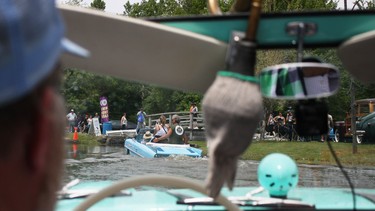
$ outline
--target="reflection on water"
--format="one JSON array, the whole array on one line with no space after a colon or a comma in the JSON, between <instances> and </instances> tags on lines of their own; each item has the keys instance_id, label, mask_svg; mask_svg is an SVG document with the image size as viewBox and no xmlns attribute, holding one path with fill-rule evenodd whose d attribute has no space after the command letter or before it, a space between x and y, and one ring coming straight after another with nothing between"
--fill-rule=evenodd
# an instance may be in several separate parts
<instances>
[{"instance_id":1,"label":"reflection on water","mask_svg":"<svg viewBox=\"0 0 375 211\"><path fill-rule=\"evenodd\" d=\"M66 165L66 176L63 178L65 183L73 179L78 178L82 180L119 180L128 177L149 174L158 174L179 175L204 181L208 170L208 158L173 157L152 159L137 158L126 154L123 146L87 146L80 144L68 144L66 147L67 154ZM348 187L348 184L341 172L337 167L316 165L299 165L300 178L298 185L302 187ZM257 175L257 168L259 163L255 161L239 161L235 185L238 186L258 186ZM373 168L350 168L346 169L356 188L375 188L375 167Z\"/></svg>"}]
</instances>

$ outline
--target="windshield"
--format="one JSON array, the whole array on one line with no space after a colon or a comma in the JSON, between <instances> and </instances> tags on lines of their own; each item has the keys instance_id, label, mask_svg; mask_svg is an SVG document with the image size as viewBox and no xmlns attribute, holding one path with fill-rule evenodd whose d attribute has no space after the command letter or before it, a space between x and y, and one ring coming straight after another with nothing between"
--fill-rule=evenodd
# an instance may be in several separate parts
<instances>
[{"instance_id":1,"label":"windshield","mask_svg":"<svg viewBox=\"0 0 375 211\"><path fill-rule=\"evenodd\" d=\"M77 178L83 181L111 181L151 174L164 174L192 178L204 182L220 174L230 177L225 173L227 169L234 168L234 187L260 187L259 164L267 155L275 152L286 154L297 163L299 175L297 187L321 187L374 189L375 165L375 123L372 117L356 123L357 111L363 116L371 113L367 104L355 106L355 100L374 98L375 88L373 84L364 83L348 69L338 51L342 44L354 36L375 29L373 5L372 1L263 1L256 36L247 35L249 7L237 8L238 12L233 12L234 1L218 1L222 14L211 15L205 1L117 1L59 1L65 4L100 9L94 14L109 13L113 16L135 18L125 22L101 19L99 15L80 17L62 6L63 15L67 23L68 37L77 40L92 52L93 57L85 61L69 60L64 71L64 83L61 91L65 98L67 108L79 112L76 124L78 136L67 128L66 139L71 141L66 145L66 172L64 184ZM335 92L326 79L317 74L303 81L303 85L312 83L317 94L323 86L326 93L305 103L302 95L290 95L286 98L260 95L258 77L264 69L276 65L280 69L270 71L286 84L295 84L294 90L303 91L290 74L282 78L281 65L305 62L331 64L340 82L335 80ZM185 144L192 148L188 156L157 154L138 156L132 151L131 140L144 144L150 142L149 135L164 144ZM236 40L244 37L255 44L251 56L235 60L237 51L230 51L230 46L236 48ZM237 73L247 75L239 80L246 81L255 87L240 87L239 83L222 82L220 90L208 96L214 83L222 77L228 77L228 70L231 78L239 79ZM212 168L212 160L220 155L234 157L233 166L226 163L216 163L216 173ZM227 135L219 144L215 143L217 134ZM283 90L276 84L270 84L266 89ZM182 134L186 137L179 141L174 138ZM223 182L225 188L231 182L228 178ZM77 30L85 31L85 36L78 35ZM244 101L248 102L245 106L237 106ZM220 147L215 153L209 151ZM333 152L327 144L332 144ZM233 132L241 129L245 132Z\"/></svg>"}]
</instances>

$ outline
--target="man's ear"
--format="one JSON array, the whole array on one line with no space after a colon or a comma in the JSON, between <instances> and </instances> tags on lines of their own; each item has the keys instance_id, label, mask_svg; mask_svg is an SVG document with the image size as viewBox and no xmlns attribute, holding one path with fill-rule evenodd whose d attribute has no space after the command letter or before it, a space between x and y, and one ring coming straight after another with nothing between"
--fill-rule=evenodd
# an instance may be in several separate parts
<instances>
[{"instance_id":1,"label":"man's ear","mask_svg":"<svg viewBox=\"0 0 375 211\"><path fill-rule=\"evenodd\" d=\"M30 137L27 150L28 154L27 158L27 162L31 171L35 171L38 172L43 171L45 165L46 165L48 150L51 141L57 141L55 140L50 140L52 131L51 130L53 122L51 117L53 110L54 102L54 96L55 94L52 88L47 86L41 93L40 101L41 101L38 105L41 107L37 109L37 113L35 116L34 124L33 126L32 137Z\"/></svg>"}]
</instances>

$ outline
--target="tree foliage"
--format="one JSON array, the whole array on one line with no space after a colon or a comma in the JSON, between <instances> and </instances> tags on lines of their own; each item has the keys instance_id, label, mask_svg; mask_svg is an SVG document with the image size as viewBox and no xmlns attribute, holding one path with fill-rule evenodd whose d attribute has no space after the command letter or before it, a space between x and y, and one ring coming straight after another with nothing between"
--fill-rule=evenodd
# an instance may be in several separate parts
<instances>
[{"instance_id":1,"label":"tree foliage","mask_svg":"<svg viewBox=\"0 0 375 211\"><path fill-rule=\"evenodd\" d=\"M68 0L63 2L66 4L71 5L80 5L81 4L83 0Z\"/></svg>"},{"instance_id":2,"label":"tree foliage","mask_svg":"<svg viewBox=\"0 0 375 211\"><path fill-rule=\"evenodd\" d=\"M355 0L353 3L353 7L351 8L352 10L357 9L361 10L368 9L374 9L375 7L374 1L362 0Z\"/></svg>"},{"instance_id":3,"label":"tree foliage","mask_svg":"<svg viewBox=\"0 0 375 211\"><path fill-rule=\"evenodd\" d=\"M177 16L200 15L204 14L208 14L207 2L204 0L157 0L159 1L153 0L142 0L142 2L131 4L128 0L124 7L124 15L135 17L158 17ZM230 7L234 0L220 0L219 3L223 12L229 11Z\"/></svg>"},{"instance_id":4,"label":"tree foliage","mask_svg":"<svg viewBox=\"0 0 375 211\"><path fill-rule=\"evenodd\" d=\"M73 108L77 111L83 113L93 114L100 111L99 100L100 96L105 96L108 98L110 119L119 119L123 112L127 112L130 119L135 119L135 114L142 105L142 92L147 92L149 91L144 89L145 85L132 82L126 82L120 79L106 76L102 76L73 69L66 69L64 73L64 82L62 90L63 97L65 95L67 109Z\"/></svg>"},{"instance_id":5,"label":"tree foliage","mask_svg":"<svg viewBox=\"0 0 375 211\"><path fill-rule=\"evenodd\" d=\"M324 10L333 10L338 7L336 1L332 0L313 0L315 1L307 0L286 0L282 1L278 0L264 0L262 5L263 11L268 12L278 12L299 11L303 11Z\"/></svg>"},{"instance_id":6,"label":"tree foliage","mask_svg":"<svg viewBox=\"0 0 375 211\"><path fill-rule=\"evenodd\" d=\"M106 7L106 3L102 0L93 0L93 2L89 5L93 8L95 8L101 10L105 10Z\"/></svg>"}]
</instances>

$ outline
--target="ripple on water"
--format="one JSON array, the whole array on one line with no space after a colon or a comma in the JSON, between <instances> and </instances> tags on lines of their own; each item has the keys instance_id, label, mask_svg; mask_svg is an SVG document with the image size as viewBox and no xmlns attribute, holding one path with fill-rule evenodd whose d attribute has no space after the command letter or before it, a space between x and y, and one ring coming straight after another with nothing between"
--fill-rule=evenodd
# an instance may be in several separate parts
<instances>
[{"instance_id":1,"label":"ripple on water","mask_svg":"<svg viewBox=\"0 0 375 211\"><path fill-rule=\"evenodd\" d=\"M65 160L66 166L66 174L64 178L64 183L76 178L83 180L118 180L139 175L152 174L157 174L178 175L204 181L208 171L208 158L194 158L183 156L173 156L165 158L159 158L149 159L136 157L124 154L124 147L103 146L98 148L91 149L87 147L77 153L77 159L70 158ZM348 187L348 183L339 169L334 166L312 165L299 165L299 181L298 186L305 187L321 187L325 186L334 187ZM255 161L248 161L240 160L238 163L235 186L259 186L257 178L257 169L259 162ZM347 173L353 180L354 185L358 188L375 188L374 177L375 179L375 168L346 168Z\"/></svg>"}]
</instances>

